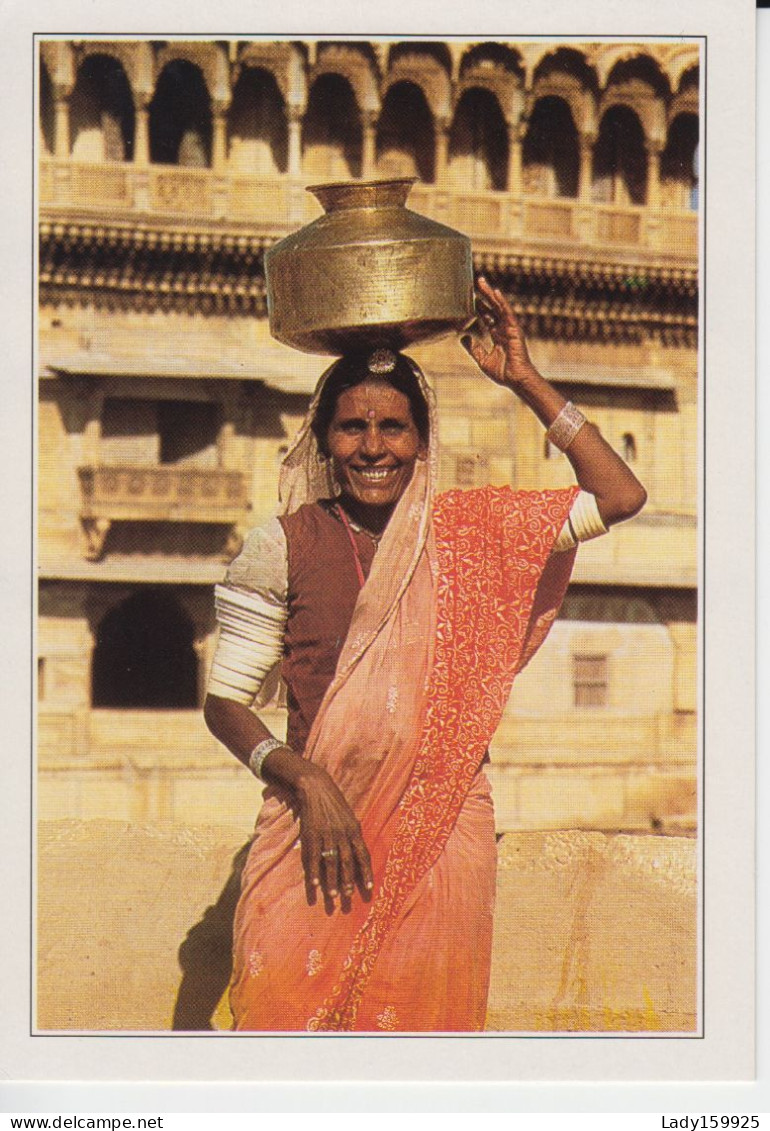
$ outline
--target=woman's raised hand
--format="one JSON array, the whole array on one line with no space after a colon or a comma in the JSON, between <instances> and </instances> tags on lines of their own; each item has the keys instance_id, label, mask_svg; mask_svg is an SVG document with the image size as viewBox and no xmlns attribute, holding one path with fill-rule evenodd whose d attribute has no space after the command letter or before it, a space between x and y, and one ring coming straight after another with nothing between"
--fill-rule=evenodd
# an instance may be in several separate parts
<instances>
[{"instance_id":1,"label":"woman's raised hand","mask_svg":"<svg viewBox=\"0 0 770 1131\"><path fill-rule=\"evenodd\" d=\"M512 308L499 289L493 287L481 276L478 281L477 307L478 315L474 330L461 336L461 343L484 374L497 383L515 390L537 373L531 362L522 330Z\"/></svg>"},{"instance_id":2,"label":"woman's raised hand","mask_svg":"<svg viewBox=\"0 0 770 1131\"><path fill-rule=\"evenodd\" d=\"M309 898L320 888L327 900L334 900L339 894L343 905L350 900L356 886L365 900L371 898L373 879L370 857L357 818L329 774L309 761L294 791L299 812L301 849Z\"/></svg>"}]
</instances>

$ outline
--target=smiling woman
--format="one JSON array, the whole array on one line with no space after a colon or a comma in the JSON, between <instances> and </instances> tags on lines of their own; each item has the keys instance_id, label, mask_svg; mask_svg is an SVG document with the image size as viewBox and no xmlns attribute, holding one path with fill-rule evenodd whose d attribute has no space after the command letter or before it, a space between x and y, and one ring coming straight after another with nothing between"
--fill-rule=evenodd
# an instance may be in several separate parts
<instances>
[{"instance_id":1,"label":"smiling woman","mask_svg":"<svg viewBox=\"0 0 770 1131\"><path fill-rule=\"evenodd\" d=\"M428 451L428 422L425 402L414 375L405 359L385 350L378 350L368 358L360 357L347 358L339 363L325 386L313 427L322 454L331 460L333 473L345 510L367 530L380 535L412 477L416 461L426 459Z\"/></svg>"},{"instance_id":2,"label":"smiling woman","mask_svg":"<svg viewBox=\"0 0 770 1131\"><path fill-rule=\"evenodd\" d=\"M534 370L512 310L501 294L480 281L479 307L492 344L478 336L462 342L486 375L524 398L574 465L580 487L540 493L493 487L434 496L437 449L433 394L413 361L387 349L341 358L323 377L305 424L282 465L280 517L252 534L216 594L221 633L204 713L212 732L268 786L245 870L235 924L235 958L230 1000L238 1028L245 1030L469 1031L483 1029L489 978L495 879L495 826L484 762L515 675L533 655L548 632L566 588L578 540L594 536L641 507L645 491L593 427ZM286 743L272 737L252 709L275 667L287 686L288 726Z\"/></svg>"}]
</instances>

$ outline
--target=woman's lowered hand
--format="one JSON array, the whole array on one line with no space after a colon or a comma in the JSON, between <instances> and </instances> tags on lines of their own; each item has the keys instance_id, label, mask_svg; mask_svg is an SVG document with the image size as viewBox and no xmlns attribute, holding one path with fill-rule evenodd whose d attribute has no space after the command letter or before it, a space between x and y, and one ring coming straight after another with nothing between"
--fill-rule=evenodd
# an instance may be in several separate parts
<instances>
[{"instance_id":1,"label":"woman's lowered hand","mask_svg":"<svg viewBox=\"0 0 770 1131\"><path fill-rule=\"evenodd\" d=\"M362 835L358 820L339 789L327 772L307 760L294 788L299 815L301 848L309 899L313 899L319 887L327 900L333 900L340 895L343 905L350 900L356 886L364 900L371 898L373 880L370 856Z\"/></svg>"},{"instance_id":2,"label":"woman's lowered hand","mask_svg":"<svg viewBox=\"0 0 770 1131\"><path fill-rule=\"evenodd\" d=\"M260 775L263 781L286 791L299 817L302 854L309 900L314 901L319 887L328 901L340 895L345 906L357 885L364 899L370 898L373 885L370 857L356 817L338 787L326 771L281 743L269 751L261 764ZM245 765L250 766L250 753L261 743L274 738L258 717L246 706L238 702L209 694L204 705L204 715L210 730Z\"/></svg>"}]
</instances>

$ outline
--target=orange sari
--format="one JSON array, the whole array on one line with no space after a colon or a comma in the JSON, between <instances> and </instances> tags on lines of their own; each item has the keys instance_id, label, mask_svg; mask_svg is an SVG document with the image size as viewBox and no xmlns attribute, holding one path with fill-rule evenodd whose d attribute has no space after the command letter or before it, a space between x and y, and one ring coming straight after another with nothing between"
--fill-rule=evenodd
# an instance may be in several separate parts
<instances>
[{"instance_id":1,"label":"orange sari","mask_svg":"<svg viewBox=\"0 0 770 1131\"><path fill-rule=\"evenodd\" d=\"M304 754L329 771L358 816L372 859L376 887L369 903L356 894L347 905L308 904L295 816L280 791L268 789L246 868L235 924L235 956L231 1001L237 1029L252 1031L475 1031L484 1027L490 965L496 862L493 814L488 784L480 766L503 711L514 678L546 636L565 591L575 552L550 554L578 488L549 492L515 492L508 488L454 491L432 499L435 450L427 465L420 465L391 519L356 607L337 671L314 722ZM290 508L324 491L324 485L307 490L307 463L313 442L305 428L288 459Z\"/></svg>"}]
</instances>

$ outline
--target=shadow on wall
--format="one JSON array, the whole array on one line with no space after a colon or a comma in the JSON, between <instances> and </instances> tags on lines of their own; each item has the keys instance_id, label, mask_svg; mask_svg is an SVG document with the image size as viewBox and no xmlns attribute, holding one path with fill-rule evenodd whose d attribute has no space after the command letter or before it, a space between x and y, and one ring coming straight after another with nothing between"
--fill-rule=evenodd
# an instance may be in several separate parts
<instances>
[{"instance_id":1,"label":"shadow on wall","mask_svg":"<svg viewBox=\"0 0 770 1131\"><path fill-rule=\"evenodd\" d=\"M171 1028L176 1031L190 1031L213 1030L212 1018L222 997L229 985L232 968L233 925L236 906L240 895L242 873L252 843L250 839L233 857L231 871L215 903L207 908L200 920L191 928L179 949L178 956L183 975L176 1000Z\"/></svg>"}]
</instances>

